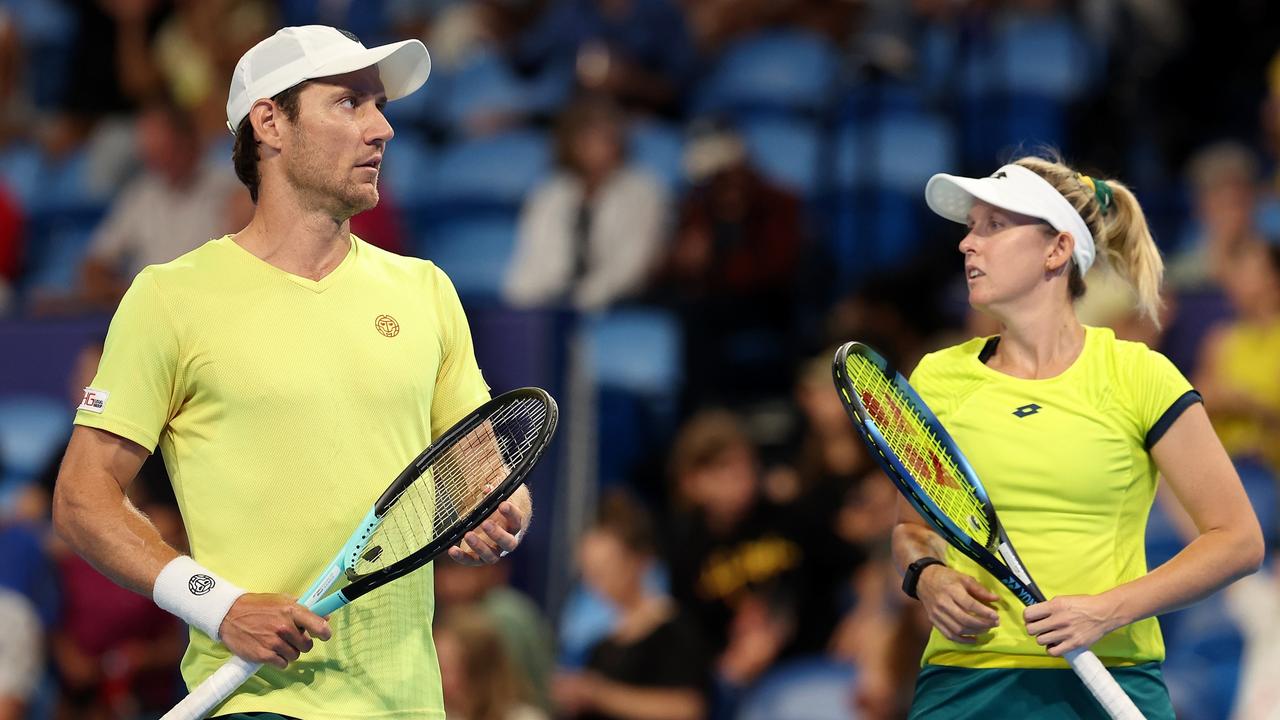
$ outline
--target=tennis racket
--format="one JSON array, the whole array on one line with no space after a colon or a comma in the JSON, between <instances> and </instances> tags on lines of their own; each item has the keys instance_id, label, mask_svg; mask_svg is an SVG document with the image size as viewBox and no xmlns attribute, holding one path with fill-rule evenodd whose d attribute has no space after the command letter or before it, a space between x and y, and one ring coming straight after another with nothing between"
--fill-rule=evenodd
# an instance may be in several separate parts
<instances>
[{"instance_id":1,"label":"tennis racket","mask_svg":"<svg viewBox=\"0 0 1280 720\"><path fill-rule=\"evenodd\" d=\"M909 502L947 542L988 571L1027 606L1046 601L1044 595L1027 572L1009 540L982 483L938 419L899 373L877 352L865 344L850 341L837 350L833 365L834 382L846 410L875 458ZM1066 652L1065 659L1109 715L1117 720L1143 720L1143 715L1098 659L1087 648Z\"/></svg>"},{"instance_id":2,"label":"tennis racket","mask_svg":"<svg viewBox=\"0 0 1280 720\"><path fill-rule=\"evenodd\" d=\"M301 605L324 617L375 589L429 563L479 525L520 486L553 437L558 417L557 403L544 391L534 387L510 391L483 404L448 430L408 465L381 495L322 574L302 596ZM224 701L262 666L234 656L164 716L161 720L199 720ZM345 587L329 592L338 580L346 580Z\"/></svg>"}]
</instances>

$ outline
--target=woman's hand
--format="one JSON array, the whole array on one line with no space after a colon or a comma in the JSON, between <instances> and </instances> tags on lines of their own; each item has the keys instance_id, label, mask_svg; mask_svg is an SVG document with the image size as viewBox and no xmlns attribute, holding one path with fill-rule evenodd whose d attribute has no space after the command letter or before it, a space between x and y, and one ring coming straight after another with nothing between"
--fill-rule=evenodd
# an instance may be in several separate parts
<instances>
[{"instance_id":1,"label":"woman's hand","mask_svg":"<svg viewBox=\"0 0 1280 720\"><path fill-rule=\"evenodd\" d=\"M978 635L998 625L998 616L993 604L999 598L974 578L942 565L929 565L921 572L917 586L917 594L924 607L929 621L948 639L954 642L974 644Z\"/></svg>"},{"instance_id":2,"label":"woman's hand","mask_svg":"<svg viewBox=\"0 0 1280 720\"><path fill-rule=\"evenodd\" d=\"M1026 608L1024 614L1027 630L1040 644L1047 647L1050 656L1060 657L1073 650L1088 648L1097 642L1107 633L1126 624L1115 617L1117 613L1114 604L1104 595L1064 595Z\"/></svg>"}]
</instances>

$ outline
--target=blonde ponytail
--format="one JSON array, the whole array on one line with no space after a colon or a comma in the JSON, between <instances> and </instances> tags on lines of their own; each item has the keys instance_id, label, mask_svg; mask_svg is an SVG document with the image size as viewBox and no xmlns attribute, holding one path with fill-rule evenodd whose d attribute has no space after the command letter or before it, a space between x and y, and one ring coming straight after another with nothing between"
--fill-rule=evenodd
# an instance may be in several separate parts
<instances>
[{"instance_id":1,"label":"blonde ponytail","mask_svg":"<svg viewBox=\"0 0 1280 720\"><path fill-rule=\"evenodd\" d=\"M1035 172L1055 187L1079 213L1093 235L1099 257L1103 258L1135 292L1138 309L1158 326L1161 305L1160 290L1163 274L1163 262L1142 209L1134 194L1122 183L1111 179L1099 180L1077 172L1056 158L1048 159L1031 156L1018 159L1015 163ZM1080 270L1073 263L1069 286L1073 300L1083 295L1086 288ZM1105 209L1099 197L1107 199ZM1098 192L1099 186L1111 192Z\"/></svg>"}]
</instances>

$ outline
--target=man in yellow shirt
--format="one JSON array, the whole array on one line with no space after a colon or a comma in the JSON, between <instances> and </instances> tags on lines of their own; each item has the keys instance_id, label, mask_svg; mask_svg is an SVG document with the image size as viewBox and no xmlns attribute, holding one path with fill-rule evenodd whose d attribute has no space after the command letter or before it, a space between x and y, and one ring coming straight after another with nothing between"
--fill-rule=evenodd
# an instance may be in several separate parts
<instances>
[{"instance_id":1,"label":"man in yellow shirt","mask_svg":"<svg viewBox=\"0 0 1280 720\"><path fill-rule=\"evenodd\" d=\"M382 490L427 443L488 398L459 299L445 274L429 262L385 253L350 234L348 218L377 204L379 167L393 132L382 112L384 103L415 91L429 76L430 58L416 39L368 49L352 36L327 26L285 28L244 54L234 73L227 108L237 174L257 203L253 219L241 233L213 240L172 262L147 268L134 280L112 322L98 374L85 394L55 492L54 522L60 535L104 573L193 625L182 670L193 688L231 656L268 664L217 711L309 719L444 718L438 665L431 637L432 572L420 572L385 586L326 620L294 602ZM178 555L123 495L145 457L161 446L190 539L191 557ZM516 547L532 513L528 491L522 487L487 523L449 551L455 562L491 563Z\"/></svg>"}]
</instances>

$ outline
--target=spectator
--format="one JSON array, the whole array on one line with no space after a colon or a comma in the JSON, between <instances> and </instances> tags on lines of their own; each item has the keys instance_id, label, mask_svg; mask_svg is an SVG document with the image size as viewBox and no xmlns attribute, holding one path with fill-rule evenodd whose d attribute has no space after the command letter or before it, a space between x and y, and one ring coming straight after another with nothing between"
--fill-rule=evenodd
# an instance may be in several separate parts
<instances>
[{"instance_id":1,"label":"spectator","mask_svg":"<svg viewBox=\"0 0 1280 720\"><path fill-rule=\"evenodd\" d=\"M226 136L225 88L238 58L270 33L276 23L272 6L264 0L177 0L174 4L175 11L160 26L153 44L153 54L165 88L177 105L192 116L200 138L205 141Z\"/></svg>"},{"instance_id":2,"label":"spectator","mask_svg":"<svg viewBox=\"0 0 1280 720\"><path fill-rule=\"evenodd\" d=\"M560 672L554 683L554 697L564 716L578 720L643 720L660 717L669 720L698 720L707 716L706 692L710 685L711 656L696 627L671 598L645 582L655 558L655 540L651 522L644 510L622 495L613 494L603 502L597 520L579 542L578 557L585 584L617 607L619 615L612 633L592 649L584 671Z\"/></svg>"},{"instance_id":3,"label":"spectator","mask_svg":"<svg viewBox=\"0 0 1280 720\"><path fill-rule=\"evenodd\" d=\"M4 185L0 183L0 315L4 315L11 302L21 266L23 238L23 214L21 208Z\"/></svg>"},{"instance_id":4,"label":"spectator","mask_svg":"<svg viewBox=\"0 0 1280 720\"><path fill-rule=\"evenodd\" d=\"M1280 244L1250 243L1234 251L1226 272L1225 290L1237 315L1236 319L1218 327L1205 338L1195 386L1204 394L1206 408L1225 447L1233 459L1253 458L1265 461L1273 475L1280 474L1280 445L1275 441L1280 434Z\"/></svg>"},{"instance_id":5,"label":"spectator","mask_svg":"<svg viewBox=\"0 0 1280 720\"><path fill-rule=\"evenodd\" d=\"M737 39L774 28L785 27L798 27L826 35L834 42L843 42L852 28L854 18L862 3L858 0L681 0L699 48L706 54L714 54L727 44Z\"/></svg>"},{"instance_id":6,"label":"spectator","mask_svg":"<svg viewBox=\"0 0 1280 720\"><path fill-rule=\"evenodd\" d=\"M446 714L449 720L546 720L546 714L523 701L527 690L519 685L520 676L514 672L499 633L482 610L463 606L453 608L442 614L432 631L439 661Z\"/></svg>"},{"instance_id":7,"label":"spectator","mask_svg":"<svg viewBox=\"0 0 1280 720\"><path fill-rule=\"evenodd\" d=\"M509 565L505 563L479 566L467 566L457 563L435 563L435 587L437 607L446 613L455 607L470 607L482 612L490 621L501 638L508 657L512 661L513 671L522 677L522 684L529 688L531 702L545 710L550 710L550 680L554 663L552 631L548 623L531 599L509 585Z\"/></svg>"},{"instance_id":8,"label":"spectator","mask_svg":"<svg viewBox=\"0 0 1280 720\"><path fill-rule=\"evenodd\" d=\"M629 108L677 115L687 83L694 76L696 56L681 10L670 0L567 0L553 4L520 42L516 57L519 66L553 72L571 72L582 89L611 97Z\"/></svg>"},{"instance_id":9,"label":"spectator","mask_svg":"<svg viewBox=\"0 0 1280 720\"><path fill-rule=\"evenodd\" d=\"M202 165L196 130L189 115L166 101L152 101L137 119L137 134L145 171L117 197L105 222L96 230L81 274L86 301L103 311L113 309L135 274L147 265L167 262L199 246L210 239L235 228L225 227L224 220L229 196L237 188L234 177L223 169Z\"/></svg>"},{"instance_id":10,"label":"spectator","mask_svg":"<svg viewBox=\"0 0 1280 720\"><path fill-rule=\"evenodd\" d=\"M30 600L15 591L0 587L0 626L6 629L0 636L0 720L24 720L33 704L44 671L44 638L40 620Z\"/></svg>"},{"instance_id":11,"label":"spectator","mask_svg":"<svg viewBox=\"0 0 1280 720\"><path fill-rule=\"evenodd\" d=\"M151 51L151 42L168 12L167 4L161 0L76 0L67 4L76 13L77 31L69 68L70 72L60 108L63 112L45 131L45 144L53 154L60 155L87 139L100 120L133 112L141 102L161 89L161 76Z\"/></svg>"},{"instance_id":12,"label":"spectator","mask_svg":"<svg viewBox=\"0 0 1280 720\"><path fill-rule=\"evenodd\" d=\"M785 353L754 350L745 354L735 349L745 344L767 349L793 346L791 331L796 310L796 287L801 257L806 247L800 198L767 180L749 161L743 139L732 127L712 121L696 124L685 154L686 172L695 185L681 205L674 241L652 280L655 294L673 304L683 323L688 387L693 405L702 400L721 401L749 390L781 390L776 381L792 374Z\"/></svg>"},{"instance_id":13,"label":"spectator","mask_svg":"<svg viewBox=\"0 0 1280 720\"><path fill-rule=\"evenodd\" d=\"M1257 157L1250 149L1236 142L1221 142L1205 148L1196 154L1188 165L1187 174L1194 196L1194 210L1199 230L1169 262L1169 283L1177 289L1193 289L1208 286L1220 287L1226 282L1233 255L1244 245L1261 239L1254 220L1258 204L1259 170Z\"/></svg>"},{"instance_id":14,"label":"spectator","mask_svg":"<svg viewBox=\"0 0 1280 720\"><path fill-rule=\"evenodd\" d=\"M520 215L517 247L507 273L504 295L511 304L522 306L545 306L564 302L582 310L602 309L634 294L641 288L660 250L666 231L668 199L659 181L627 164L622 114L614 104L598 97L575 102L562 116L556 135L556 154L560 171L531 193Z\"/></svg>"},{"instance_id":15,"label":"spectator","mask_svg":"<svg viewBox=\"0 0 1280 720\"><path fill-rule=\"evenodd\" d=\"M1280 715L1280 632L1280 575L1273 551L1271 562L1254 576L1244 578L1226 590L1226 598L1229 612L1240 628L1245 644L1231 720L1273 720Z\"/></svg>"},{"instance_id":16,"label":"spectator","mask_svg":"<svg viewBox=\"0 0 1280 720\"><path fill-rule=\"evenodd\" d=\"M857 552L835 538L827 522L829 512L815 517L797 507L778 506L763 495L756 449L733 415L724 411L705 411L691 418L677 435L671 458L677 508L666 542L673 595L698 621L716 652L721 673L734 685L746 685L782 656L824 652L839 617L838 595L848 586L849 571L860 562Z\"/></svg>"}]
</instances>

